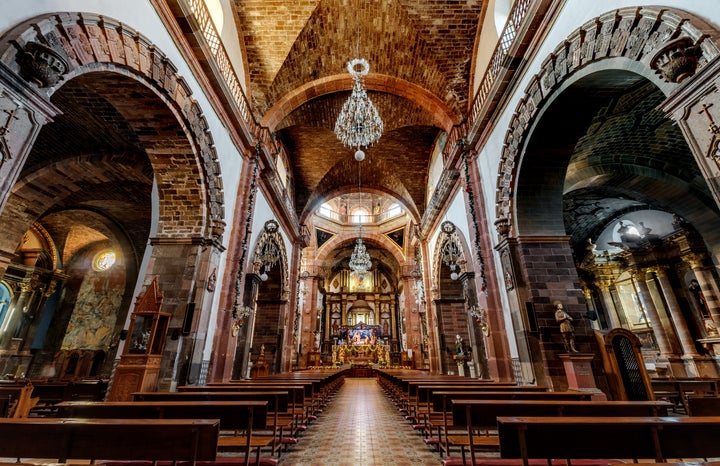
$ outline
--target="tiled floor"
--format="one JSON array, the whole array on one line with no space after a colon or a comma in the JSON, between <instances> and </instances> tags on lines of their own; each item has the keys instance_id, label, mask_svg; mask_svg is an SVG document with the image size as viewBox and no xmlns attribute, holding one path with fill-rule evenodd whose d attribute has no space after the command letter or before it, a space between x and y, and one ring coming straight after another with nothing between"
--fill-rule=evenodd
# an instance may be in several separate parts
<instances>
[{"instance_id":1,"label":"tiled floor","mask_svg":"<svg viewBox=\"0 0 720 466\"><path fill-rule=\"evenodd\" d=\"M439 454L424 444L422 439L403 418L395 407L385 396L374 378L346 378L344 384L328 407L308 429L302 436L298 444L281 456L280 466L360 466L383 465L406 466L427 465L438 466L442 463Z\"/></svg>"}]
</instances>

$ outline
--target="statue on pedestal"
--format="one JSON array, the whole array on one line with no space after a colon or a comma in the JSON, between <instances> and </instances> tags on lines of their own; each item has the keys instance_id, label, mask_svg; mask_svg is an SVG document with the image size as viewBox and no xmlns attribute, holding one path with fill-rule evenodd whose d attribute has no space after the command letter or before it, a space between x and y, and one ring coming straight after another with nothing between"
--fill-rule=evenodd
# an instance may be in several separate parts
<instances>
[{"instance_id":1,"label":"statue on pedestal","mask_svg":"<svg viewBox=\"0 0 720 466\"><path fill-rule=\"evenodd\" d=\"M560 331L563 337L563 342L565 346L565 350L568 352L578 352L575 347L574 334L574 328L572 324L573 318L565 311L562 303L558 301L554 302L555 308L555 318L560 326Z\"/></svg>"}]
</instances>

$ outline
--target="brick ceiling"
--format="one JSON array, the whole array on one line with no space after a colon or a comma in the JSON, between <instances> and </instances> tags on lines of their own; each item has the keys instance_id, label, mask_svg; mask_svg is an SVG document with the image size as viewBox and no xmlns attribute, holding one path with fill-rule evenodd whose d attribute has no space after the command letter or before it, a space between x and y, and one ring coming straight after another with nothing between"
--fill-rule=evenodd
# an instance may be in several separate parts
<instances>
[{"instance_id":1,"label":"brick ceiling","mask_svg":"<svg viewBox=\"0 0 720 466\"><path fill-rule=\"evenodd\" d=\"M464 119L470 96L470 68L479 23L485 7L483 0L300 0L292 2L260 0L235 0L234 8L249 71L249 96L257 122L272 114L270 128L288 148L297 191L296 208L301 218L309 214L315 200L329 193L341 192L357 185L357 168L352 155L355 150L342 147L332 132L339 110L349 94L350 82L345 63L354 58L366 58L370 64L370 74L367 78L369 94L385 123L385 131L379 142L368 149L364 170L368 186L396 197L416 216L422 215L425 203L425 187L430 155L437 135ZM322 92L306 92L307 87L323 82ZM294 103L285 111L289 99ZM370 176L375 170L387 170ZM290 97L303 96L299 101Z\"/></svg>"}]
</instances>

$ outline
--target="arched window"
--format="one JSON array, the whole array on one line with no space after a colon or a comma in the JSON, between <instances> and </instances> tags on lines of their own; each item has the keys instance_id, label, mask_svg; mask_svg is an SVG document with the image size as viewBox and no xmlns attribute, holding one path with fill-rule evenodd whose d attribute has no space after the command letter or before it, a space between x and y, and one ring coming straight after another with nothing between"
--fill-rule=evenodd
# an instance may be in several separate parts
<instances>
[{"instance_id":1,"label":"arched window","mask_svg":"<svg viewBox=\"0 0 720 466\"><path fill-rule=\"evenodd\" d=\"M366 223L370 222L371 218L370 211L363 207L358 207L353 209L351 213L351 221L354 223Z\"/></svg>"}]
</instances>

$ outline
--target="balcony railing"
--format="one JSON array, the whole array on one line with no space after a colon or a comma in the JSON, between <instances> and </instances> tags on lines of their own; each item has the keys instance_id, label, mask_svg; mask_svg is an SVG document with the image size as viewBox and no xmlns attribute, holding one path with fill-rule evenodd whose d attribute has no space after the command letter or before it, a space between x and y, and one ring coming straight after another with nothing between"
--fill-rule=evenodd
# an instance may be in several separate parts
<instances>
[{"instance_id":1,"label":"balcony railing","mask_svg":"<svg viewBox=\"0 0 720 466\"><path fill-rule=\"evenodd\" d=\"M248 101L222 42L221 38L211 18L210 13L205 4L205 0L180 0L189 8L198 24L199 30L205 40L223 78L228 88L228 90L244 122L254 128L255 124Z\"/></svg>"},{"instance_id":2,"label":"balcony railing","mask_svg":"<svg viewBox=\"0 0 720 466\"><path fill-rule=\"evenodd\" d=\"M504 27L491 59L475 96L468 119L468 126L472 127L491 93L494 84L508 55L508 53L525 18L531 4L533 0L516 0L508 17L508 21Z\"/></svg>"}]
</instances>

